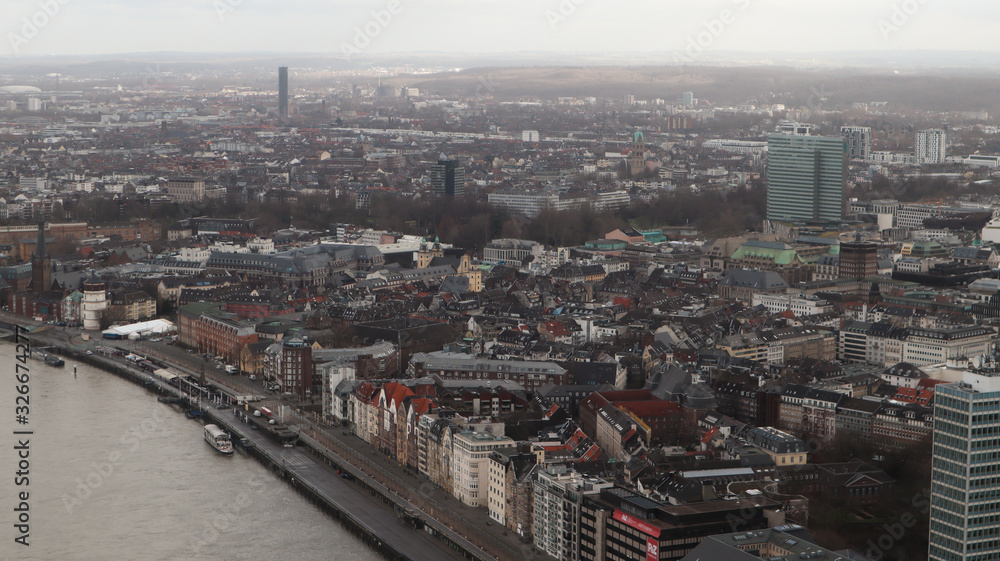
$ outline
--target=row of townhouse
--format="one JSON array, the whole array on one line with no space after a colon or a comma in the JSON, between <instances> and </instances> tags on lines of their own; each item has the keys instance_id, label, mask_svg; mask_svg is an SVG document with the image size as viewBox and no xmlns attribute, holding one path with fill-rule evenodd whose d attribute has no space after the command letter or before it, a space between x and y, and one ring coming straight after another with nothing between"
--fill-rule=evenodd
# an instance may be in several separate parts
<instances>
[{"instance_id":1,"label":"row of townhouse","mask_svg":"<svg viewBox=\"0 0 1000 561\"><path fill-rule=\"evenodd\" d=\"M478 507L487 505L489 473L488 458L494 450L513 447L515 442L504 435L504 424L492 421L491 417L466 418L449 409L438 407L431 395L433 382L409 386L398 382L366 382L361 383L350 397L349 420L356 435L400 464L427 476L431 482L445 490L469 506Z\"/></svg>"},{"instance_id":2,"label":"row of townhouse","mask_svg":"<svg viewBox=\"0 0 1000 561\"><path fill-rule=\"evenodd\" d=\"M839 436L869 442L880 448L904 448L919 442L931 434L933 426L933 409L929 404L917 403L903 403L898 401L851 397L844 394L797 385L788 385L781 394L779 428L792 434L807 434L823 442L828 442Z\"/></svg>"}]
</instances>

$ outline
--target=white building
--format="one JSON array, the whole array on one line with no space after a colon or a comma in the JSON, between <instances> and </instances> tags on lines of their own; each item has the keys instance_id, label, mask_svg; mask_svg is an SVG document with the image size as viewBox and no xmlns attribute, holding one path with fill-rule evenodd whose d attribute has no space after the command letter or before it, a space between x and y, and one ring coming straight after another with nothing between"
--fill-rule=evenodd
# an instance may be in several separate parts
<instances>
[{"instance_id":1,"label":"white building","mask_svg":"<svg viewBox=\"0 0 1000 561\"><path fill-rule=\"evenodd\" d=\"M915 155L919 164L940 164L945 162L946 158L947 136L946 131L939 129L929 129L917 132Z\"/></svg>"},{"instance_id":2,"label":"white building","mask_svg":"<svg viewBox=\"0 0 1000 561\"><path fill-rule=\"evenodd\" d=\"M764 306L770 312L775 314L790 310L798 317L816 315L834 311L834 307L831 303L815 296L801 295L757 293L752 297L752 306Z\"/></svg>"},{"instance_id":3,"label":"white building","mask_svg":"<svg viewBox=\"0 0 1000 561\"><path fill-rule=\"evenodd\" d=\"M768 143L765 141L756 141L723 139L713 139L704 141L701 146L705 149L718 150L735 153L744 154L753 154L760 155L768 150Z\"/></svg>"},{"instance_id":4,"label":"white building","mask_svg":"<svg viewBox=\"0 0 1000 561\"><path fill-rule=\"evenodd\" d=\"M247 248L252 252L258 254L272 254L276 252L273 240L269 238L255 238L247 242Z\"/></svg>"},{"instance_id":5,"label":"white building","mask_svg":"<svg viewBox=\"0 0 1000 561\"><path fill-rule=\"evenodd\" d=\"M103 312L108 306L106 287L105 283L96 277L92 276L84 282L83 287L84 290L82 304L83 328L88 331L96 331L100 329Z\"/></svg>"},{"instance_id":6,"label":"white building","mask_svg":"<svg viewBox=\"0 0 1000 561\"><path fill-rule=\"evenodd\" d=\"M536 143L540 141L540 136L538 131L534 130L526 130L522 132L522 142L529 142Z\"/></svg>"},{"instance_id":7,"label":"white building","mask_svg":"<svg viewBox=\"0 0 1000 561\"><path fill-rule=\"evenodd\" d=\"M475 507L486 506L488 497L489 477L489 457L492 450L515 446L515 441L508 437L476 432L461 432L453 435L452 462L454 496L467 505Z\"/></svg>"},{"instance_id":8,"label":"white building","mask_svg":"<svg viewBox=\"0 0 1000 561\"><path fill-rule=\"evenodd\" d=\"M483 252L483 262L487 264L511 263L520 264L523 259L533 254L534 247L538 245L536 242L528 240L508 239L495 239L485 245Z\"/></svg>"},{"instance_id":9,"label":"white building","mask_svg":"<svg viewBox=\"0 0 1000 561\"><path fill-rule=\"evenodd\" d=\"M558 193L544 192L514 191L499 191L488 194L488 204L492 207L500 207L505 208L513 212L533 217L546 208L557 208L559 204L559 197Z\"/></svg>"},{"instance_id":10,"label":"white building","mask_svg":"<svg viewBox=\"0 0 1000 561\"><path fill-rule=\"evenodd\" d=\"M45 178L37 177L25 177L21 176L19 180L19 184L22 191L42 191L46 190L47 182Z\"/></svg>"},{"instance_id":11,"label":"white building","mask_svg":"<svg viewBox=\"0 0 1000 561\"><path fill-rule=\"evenodd\" d=\"M995 333L992 328L976 326L947 329L910 329L904 342L902 361L910 363L917 366L944 363L950 360L965 358L988 354L994 341Z\"/></svg>"},{"instance_id":12,"label":"white building","mask_svg":"<svg viewBox=\"0 0 1000 561\"><path fill-rule=\"evenodd\" d=\"M211 252L208 248L202 247L186 247L179 250L176 260L190 262L206 263L211 256Z\"/></svg>"}]
</instances>

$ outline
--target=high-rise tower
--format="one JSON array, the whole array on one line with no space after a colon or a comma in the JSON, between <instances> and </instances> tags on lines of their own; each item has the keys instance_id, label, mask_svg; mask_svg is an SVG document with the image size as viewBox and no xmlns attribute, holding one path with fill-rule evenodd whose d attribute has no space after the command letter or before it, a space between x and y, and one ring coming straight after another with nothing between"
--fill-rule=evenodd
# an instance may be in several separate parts
<instances>
[{"instance_id":1,"label":"high-rise tower","mask_svg":"<svg viewBox=\"0 0 1000 561\"><path fill-rule=\"evenodd\" d=\"M973 358L973 369L964 373L962 382L940 384L935 387L935 394L928 559L932 561L959 561L1000 558L1000 503L997 496L1000 479L1000 433L1000 372L995 356Z\"/></svg>"},{"instance_id":2,"label":"high-rise tower","mask_svg":"<svg viewBox=\"0 0 1000 561\"><path fill-rule=\"evenodd\" d=\"M843 137L829 137L776 134L768 137L767 199L767 219L773 221L822 221L839 222L843 216L846 173L846 143Z\"/></svg>"},{"instance_id":3,"label":"high-rise tower","mask_svg":"<svg viewBox=\"0 0 1000 561\"><path fill-rule=\"evenodd\" d=\"M283 120L288 117L288 67L279 67L279 95L278 106L279 118Z\"/></svg>"},{"instance_id":4,"label":"high-rise tower","mask_svg":"<svg viewBox=\"0 0 1000 561\"><path fill-rule=\"evenodd\" d=\"M465 195L465 184L464 169L458 160L448 160L446 155L441 154L438 163L431 166L431 178L432 190L435 194L448 196Z\"/></svg>"},{"instance_id":5,"label":"high-rise tower","mask_svg":"<svg viewBox=\"0 0 1000 561\"><path fill-rule=\"evenodd\" d=\"M940 129L919 130L916 136L915 154L917 159L918 164L940 164L946 162L947 146L947 131Z\"/></svg>"}]
</instances>

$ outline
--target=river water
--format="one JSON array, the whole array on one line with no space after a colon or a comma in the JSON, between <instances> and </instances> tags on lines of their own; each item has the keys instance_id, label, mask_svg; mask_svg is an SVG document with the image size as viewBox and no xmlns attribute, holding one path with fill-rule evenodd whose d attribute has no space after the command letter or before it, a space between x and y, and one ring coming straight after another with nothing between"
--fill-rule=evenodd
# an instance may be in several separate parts
<instances>
[{"instance_id":1,"label":"river water","mask_svg":"<svg viewBox=\"0 0 1000 561\"><path fill-rule=\"evenodd\" d=\"M186 419L173 406L157 403L153 393L92 366L78 365L75 378L71 361L57 369L31 359L26 363L30 369L29 456L28 486L15 484L19 438L12 432L26 428L15 423L15 346L0 342L0 561L25 560L54 561L134 560L373 561L381 558L254 460L242 455L221 456L202 439L203 423ZM17 544L17 492L29 491L29 547Z\"/></svg>"}]
</instances>

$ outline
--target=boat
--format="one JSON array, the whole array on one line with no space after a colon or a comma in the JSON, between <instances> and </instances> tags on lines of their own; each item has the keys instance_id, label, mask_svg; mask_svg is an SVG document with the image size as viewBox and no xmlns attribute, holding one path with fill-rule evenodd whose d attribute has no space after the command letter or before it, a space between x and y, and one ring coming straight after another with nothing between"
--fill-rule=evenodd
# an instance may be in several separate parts
<instances>
[{"instance_id":1,"label":"boat","mask_svg":"<svg viewBox=\"0 0 1000 561\"><path fill-rule=\"evenodd\" d=\"M230 435L221 430L216 424L207 424L204 429L204 434L205 440L221 453L226 454L232 454L234 450L230 439Z\"/></svg>"},{"instance_id":2,"label":"boat","mask_svg":"<svg viewBox=\"0 0 1000 561\"><path fill-rule=\"evenodd\" d=\"M61 367L65 364L64 360L57 356L40 349L33 349L30 357L34 359L42 361L48 366Z\"/></svg>"},{"instance_id":3,"label":"boat","mask_svg":"<svg viewBox=\"0 0 1000 561\"><path fill-rule=\"evenodd\" d=\"M204 415L205 411L198 409L193 409L186 412L186 416L190 419L198 418Z\"/></svg>"}]
</instances>

